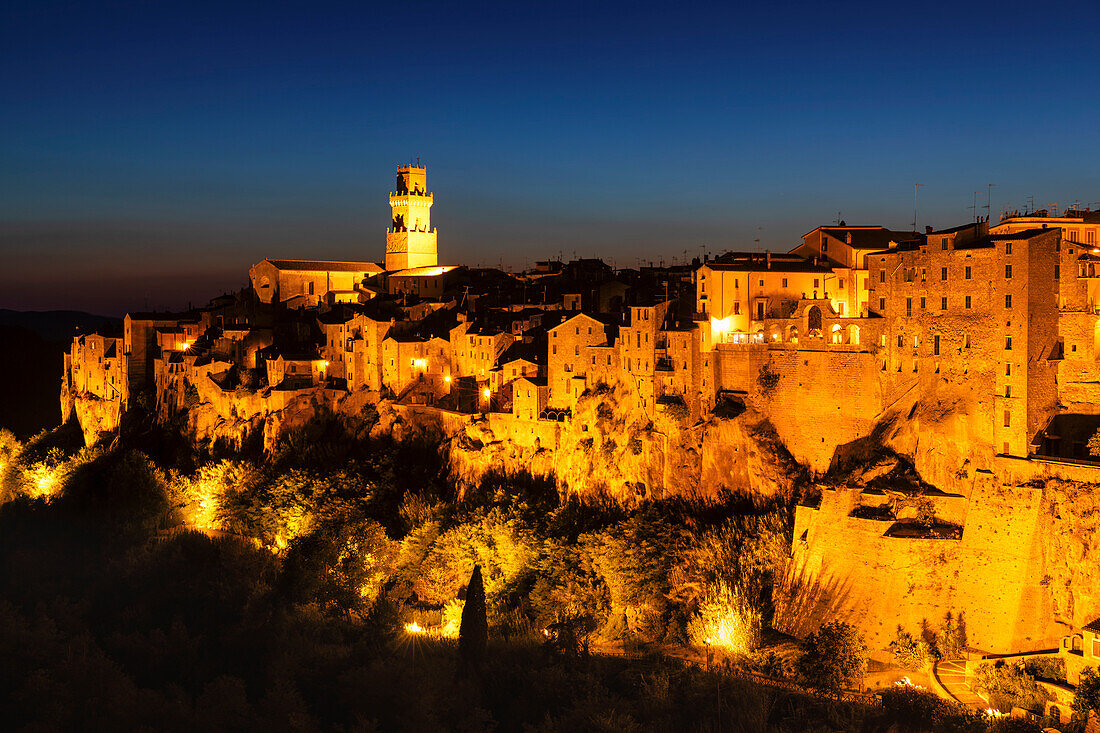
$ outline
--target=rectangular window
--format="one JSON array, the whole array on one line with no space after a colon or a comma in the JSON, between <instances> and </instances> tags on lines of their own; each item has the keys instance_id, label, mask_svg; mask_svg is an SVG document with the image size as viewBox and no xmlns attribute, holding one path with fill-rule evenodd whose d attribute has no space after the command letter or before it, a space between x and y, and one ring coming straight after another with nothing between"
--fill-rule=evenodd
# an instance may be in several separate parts
<instances>
[{"instance_id":1,"label":"rectangular window","mask_svg":"<svg viewBox=\"0 0 1100 733\"><path fill-rule=\"evenodd\" d=\"M1011 395L1011 386L1006 384L1005 389L1005 397L1010 399Z\"/></svg>"},{"instance_id":2,"label":"rectangular window","mask_svg":"<svg viewBox=\"0 0 1100 733\"><path fill-rule=\"evenodd\" d=\"M737 288L739 288L739 279L735 278L734 283L735 290Z\"/></svg>"},{"instance_id":3,"label":"rectangular window","mask_svg":"<svg viewBox=\"0 0 1100 733\"><path fill-rule=\"evenodd\" d=\"M965 348L969 349L971 346L971 341L970 336L968 333L965 337Z\"/></svg>"},{"instance_id":4,"label":"rectangular window","mask_svg":"<svg viewBox=\"0 0 1100 733\"><path fill-rule=\"evenodd\" d=\"M552 354L556 355L557 353L557 346L556 344L552 346Z\"/></svg>"},{"instance_id":5,"label":"rectangular window","mask_svg":"<svg viewBox=\"0 0 1100 733\"><path fill-rule=\"evenodd\" d=\"M579 346L575 346L574 349L574 354L575 356L579 356Z\"/></svg>"},{"instance_id":6,"label":"rectangular window","mask_svg":"<svg viewBox=\"0 0 1100 733\"><path fill-rule=\"evenodd\" d=\"M922 267L921 272L921 281L924 282L926 281L926 269Z\"/></svg>"},{"instance_id":7,"label":"rectangular window","mask_svg":"<svg viewBox=\"0 0 1100 733\"><path fill-rule=\"evenodd\" d=\"M965 278L966 280L970 280L972 275L972 269L969 265L965 267Z\"/></svg>"},{"instance_id":8,"label":"rectangular window","mask_svg":"<svg viewBox=\"0 0 1100 733\"><path fill-rule=\"evenodd\" d=\"M1011 412L1008 410L1004 410L1004 427L1010 427L1010 422Z\"/></svg>"},{"instance_id":9,"label":"rectangular window","mask_svg":"<svg viewBox=\"0 0 1100 733\"><path fill-rule=\"evenodd\" d=\"M813 282L813 286L815 289L819 287L819 280L818 278L814 278Z\"/></svg>"},{"instance_id":10,"label":"rectangular window","mask_svg":"<svg viewBox=\"0 0 1100 733\"><path fill-rule=\"evenodd\" d=\"M966 296L965 297L965 306L966 310L971 308L972 296L968 295Z\"/></svg>"},{"instance_id":11,"label":"rectangular window","mask_svg":"<svg viewBox=\"0 0 1100 733\"><path fill-rule=\"evenodd\" d=\"M942 267L941 270L941 281L946 281L948 278L948 268L946 267Z\"/></svg>"},{"instance_id":12,"label":"rectangular window","mask_svg":"<svg viewBox=\"0 0 1100 733\"><path fill-rule=\"evenodd\" d=\"M1093 657L1100 658L1100 638L1094 638L1092 641L1092 653Z\"/></svg>"},{"instance_id":13,"label":"rectangular window","mask_svg":"<svg viewBox=\"0 0 1100 733\"><path fill-rule=\"evenodd\" d=\"M1060 265L1056 263L1054 266L1054 275L1055 279L1059 279L1060 277Z\"/></svg>"},{"instance_id":14,"label":"rectangular window","mask_svg":"<svg viewBox=\"0 0 1100 733\"><path fill-rule=\"evenodd\" d=\"M947 297L942 297L941 300L941 310L947 310L947 305L948 301Z\"/></svg>"},{"instance_id":15,"label":"rectangular window","mask_svg":"<svg viewBox=\"0 0 1100 733\"><path fill-rule=\"evenodd\" d=\"M845 281L842 277L839 280L839 289L844 289L845 287Z\"/></svg>"},{"instance_id":16,"label":"rectangular window","mask_svg":"<svg viewBox=\"0 0 1100 733\"><path fill-rule=\"evenodd\" d=\"M1010 363L1006 363L1005 375L1007 376L1011 376L1011 365Z\"/></svg>"},{"instance_id":17,"label":"rectangular window","mask_svg":"<svg viewBox=\"0 0 1100 733\"><path fill-rule=\"evenodd\" d=\"M885 270L880 270L879 275L879 282L884 284L885 280Z\"/></svg>"},{"instance_id":18,"label":"rectangular window","mask_svg":"<svg viewBox=\"0 0 1100 733\"><path fill-rule=\"evenodd\" d=\"M1012 242L1006 242L1005 249L1005 254L1008 255L1012 254Z\"/></svg>"},{"instance_id":19,"label":"rectangular window","mask_svg":"<svg viewBox=\"0 0 1100 733\"><path fill-rule=\"evenodd\" d=\"M903 347L904 342L904 338L903 335L899 334L897 338L898 346L899 348Z\"/></svg>"},{"instance_id":20,"label":"rectangular window","mask_svg":"<svg viewBox=\"0 0 1100 733\"><path fill-rule=\"evenodd\" d=\"M879 299L880 307L880 311L884 312L885 310L885 298L881 298Z\"/></svg>"},{"instance_id":21,"label":"rectangular window","mask_svg":"<svg viewBox=\"0 0 1100 733\"><path fill-rule=\"evenodd\" d=\"M941 250L945 250L944 251L948 250L949 239L945 236L941 241Z\"/></svg>"},{"instance_id":22,"label":"rectangular window","mask_svg":"<svg viewBox=\"0 0 1100 733\"><path fill-rule=\"evenodd\" d=\"M762 279L761 278L758 282L759 287L763 287L764 285L764 280Z\"/></svg>"},{"instance_id":23,"label":"rectangular window","mask_svg":"<svg viewBox=\"0 0 1100 733\"><path fill-rule=\"evenodd\" d=\"M788 285L788 279L786 278L782 278L782 287L787 289Z\"/></svg>"},{"instance_id":24,"label":"rectangular window","mask_svg":"<svg viewBox=\"0 0 1100 733\"><path fill-rule=\"evenodd\" d=\"M1078 241L1079 234L1078 230L1069 230L1068 235L1069 241Z\"/></svg>"},{"instance_id":25,"label":"rectangular window","mask_svg":"<svg viewBox=\"0 0 1100 733\"><path fill-rule=\"evenodd\" d=\"M911 318L912 314L912 298L906 298L906 316Z\"/></svg>"},{"instance_id":26,"label":"rectangular window","mask_svg":"<svg viewBox=\"0 0 1100 733\"><path fill-rule=\"evenodd\" d=\"M1096 230L1088 230L1086 233L1086 244L1091 245L1096 245Z\"/></svg>"},{"instance_id":27,"label":"rectangular window","mask_svg":"<svg viewBox=\"0 0 1100 733\"><path fill-rule=\"evenodd\" d=\"M934 339L934 355L940 355L940 336L935 334Z\"/></svg>"},{"instance_id":28,"label":"rectangular window","mask_svg":"<svg viewBox=\"0 0 1100 733\"><path fill-rule=\"evenodd\" d=\"M1007 336L1005 340L1005 350L1012 350L1012 338L1011 336Z\"/></svg>"},{"instance_id":29,"label":"rectangular window","mask_svg":"<svg viewBox=\"0 0 1100 733\"><path fill-rule=\"evenodd\" d=\"M1005 279L1012 279L1012 264L1005 264Z\"/></svg>"},{"instance_id":30,"label":"rectangular window","mask_svg":"<svg viewBox=\"0 0 1100 733\"><path fill-rule=\"evenodd\" d=\"M920 299L920 308L925 310L926 306L926 298L922 296Z\"/></svg>"},{"instance_id":31,"label":"rectangular window","mask_svg":"<svg viewBox=\"0 0 1100 733\"><path fill-rule=\"evenodd\" d=\"M1005 297L1005 308L1007 309L1012 307L1012 298L1011 294L1006 294Z\"/></svg>"},{"instance_id":32,"label":"rectangular window","mask_svg":"<svg viewBox=\"0 0 1100 733\"><path fill-rule=\"evenodd\" d=\"M734 314L739 316L740 312L740 303L735 303L734 306Z\"/></svg>"}]
</instances>

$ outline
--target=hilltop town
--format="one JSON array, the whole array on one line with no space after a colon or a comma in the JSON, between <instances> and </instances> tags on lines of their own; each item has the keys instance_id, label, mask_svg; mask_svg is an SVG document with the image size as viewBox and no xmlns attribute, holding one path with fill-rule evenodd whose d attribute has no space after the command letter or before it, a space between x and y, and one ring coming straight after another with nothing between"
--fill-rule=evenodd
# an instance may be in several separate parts
<instances>
[{"instance_id":1,"label":"hilltop town","mask_svg":"<svg viewBox=\"0 0 1100 733\"><path fill-rule=\"evenodd\" d=\"M1014 212L945 229L914 232L841 222L815 228L787 252L726 252L679 264L615 269L599 259L548 260L523 273L440 263L425 167L398 169L383 263L268 258L250 267L250 287L187 313L127 313L122 333L79 335L66 356L61 412L78 420L90 445L117 431L125 411L138 405L180 425L197 447L273 445L284 432L322 414L378 414L375 431L440 430L457 476L471 478L490 468L553 475L562 491L601 492L625 501L677 495L703 501L723 493L797 496L791 555L798 573L779 620L792 634L805 633L826 608L857 623L881 649L900 623L912 626L950 611L966 613L975 649L1005 653L1060 647L1071 675L1100 659L1100 536L1096 533L1100 468L1086 446L1100 425L1100 211Z\"/></svg>"}]
</instances>

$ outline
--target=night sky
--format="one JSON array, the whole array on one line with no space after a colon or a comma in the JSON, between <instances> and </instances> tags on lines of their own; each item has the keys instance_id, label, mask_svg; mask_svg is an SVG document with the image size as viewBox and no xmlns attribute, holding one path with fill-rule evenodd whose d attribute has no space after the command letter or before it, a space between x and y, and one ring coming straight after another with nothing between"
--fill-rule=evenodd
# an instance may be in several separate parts
<instances>
[{"instance_id":1,"label":"night sky","mask_svg":"<svg viewBox=\"0 0 1100 733\"><path fill-rule=\"evenodd\" d=\"M552 255L602 256L619 267L731 248L752 249L758 232L764 248L789 250L807 230L834 220L910 228L914 183L921 182L919 225L950 226L970 220L975 191L981 208L993 182L992 209L1080 202L1100 208L1100 60L1095 45L1099 3L760 3L753 9L673 3L404 3L325 5L319 3L9 2L0 15L0 308L78 308L106 314L199 302L246 283L248 266L266 256L379 260L383 253L395 167L419 155L428 168L442 262L520 267Z\"/></svg>"}]
</instances>

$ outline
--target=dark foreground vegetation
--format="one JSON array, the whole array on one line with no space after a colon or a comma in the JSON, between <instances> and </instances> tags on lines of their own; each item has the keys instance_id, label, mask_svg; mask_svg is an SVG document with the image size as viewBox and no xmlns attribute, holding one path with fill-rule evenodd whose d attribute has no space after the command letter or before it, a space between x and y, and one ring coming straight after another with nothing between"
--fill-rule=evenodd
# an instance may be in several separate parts
<instances>
[{"instance_id":1,"label":"dark foreground vegetation","mask_svg":"<svg viewBox=\"0 0 1100 733\"><path fill-rule=\"evenodd\" d=\"M0 704L8 730L530 730L535 731L990 730L1032 724L995 723L914 690L888 690L881 702L828 695L851 682L861 647L841 626L828 628L795 663L755 653L769 624L771 589L787 555L789 515L786 505L758 507L735 500L709 508L657 502L627 509L604 501L560 500L552 485L530 477L491 478L465 496L456 495L433 443L342 440L333 425L319 424L287 441L284 452L266 459L198 459L185 474L173 471L133 446L84 449L65 428L20 446L7 435L0 438ZM460 657L459 624L478 614L487 620L488 646ZM700 648L703 636L722 651L708 669L660 653L671 645ZM761 684L749 672L764 672L788 685ZM843 665L812 649L843 649ZM477 590L466 591L475 566Z\"/></svg>"}]
</instances>

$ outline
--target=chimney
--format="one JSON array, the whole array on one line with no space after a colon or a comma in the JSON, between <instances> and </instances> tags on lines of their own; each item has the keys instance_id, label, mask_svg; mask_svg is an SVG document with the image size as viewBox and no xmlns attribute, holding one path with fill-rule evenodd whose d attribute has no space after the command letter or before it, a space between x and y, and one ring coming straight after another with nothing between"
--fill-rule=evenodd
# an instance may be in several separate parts
<instances>
[{"instance_id":1,"label":"chimney","mask_svg":"<svg viewBox=\"0 0 1100 733\"><path fill-rule=\"evenodd\" d=\"M933 231L933 227L930 225L926 225L925 229L925 233L930 235Z\"/></svg>"},{"instance_id":2,"label":"chimney","mask_svg":"<svg viewBox=\"0 0 1100 733\"><path fill-rule=\"evenodd\" d=\"M766 257L767 269L770 269L771 265L771 252L767 250Z\"/></svg>"}]
</instances>

